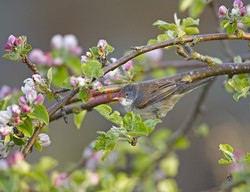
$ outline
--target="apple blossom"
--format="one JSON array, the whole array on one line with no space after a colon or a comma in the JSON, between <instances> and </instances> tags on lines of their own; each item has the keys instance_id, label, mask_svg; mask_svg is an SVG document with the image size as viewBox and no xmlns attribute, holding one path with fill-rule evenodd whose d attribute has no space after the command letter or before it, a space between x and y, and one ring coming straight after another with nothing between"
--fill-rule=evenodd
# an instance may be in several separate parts
<instances>
[{"instance_id":1,"label":"apple blossom","mask_svg":"<svg viewBox=\"0 0 250 192\"><path fill-rule=\"evenodd\" d=\"M5 45L5 49L6 51L10 51L14 45L15 46L16 46L20 44L20 40L13 35L10 35L8 39L6 44Z\"/></svg>"},{"instance_id":2,"label":"apple blossom","mask_svg":"<svg viewBox=\"0 0 250 192\"><path fill-rule=\"evenodd\" d=\"M125 71L130 71L133 67L133 61L131 60L129 61L122 66L122 69Z\"/></svg>"},{"instance_id":3,"label":"apple blossom","mask_svg":"<svg viewBox=\"0 0 250 192\"><path fill-rule=\"evenodd\" d=\"M87 62L89 59L87 56L83 55L82 57L81 55L81 62L82 64Z\"/></svg>"},{"instance_id":4,"label":"apple blossom","mask_svg":"<svg viewBox=\"0 0 250 192\"><path fill-rule=\"evenodd\" d=\"M64 49L68 49L71 50L71 49L76 47L78 46L78 42L76 37L72 34L67 34L69 35L65 35L63 41L63 45Z\"/></svg>"},{"instance_id":5,"label":"apple blossom","mask_svg":"<svg viewBox=\"0 0 250 192\"><path fill-rule=\"evenodd\" d=\"M34 83L39 84L45 83L45 82L42 76L38 74L34 74L33 76L32 74L32 78L34 82Z\"/></svg>"},{"instance_id":6,"label":"apple blossom","mask_svg":"<svg viewBox=\"0 0 250 192\"><path fill-rule=\"evenodd\" d=\"M21 112L21 110L19 106L15 104L12 105L7 108L7 110L8 112L15 116L19 116Z\"/></svg>"},{"instance_id":7,"label":"apple blossom","mask_svg":"<svg viewBox=\"0 0 250 192\"><path fill-rule=\"evenodd\" d=\"M235 0L233 4L234 7L241 8L243 7L243 3L242 0Z\"/></svg>"},{"instance_id":8,"label":"apple blossom","mask_svg":"<svg viewBox=\"0 0 250 192\"><path fill-rule=\"evenodd\" d=\"M3 85L0 90L0 99L2 99L7 96L11 94L12 92L11 88L9 86L5 85Z\"/></svg>"},{"instance_id":9,"label":"apple blossom","mask_svg":"<svg viewBox=\"0 0 250 192\"><path fill-rule=\"evenodd\" d=\"M38 64L45 65L47 64L47 59L48 61L47 57L42 50L38 49L33 49L30 53L29 55L29 59L34 62Z\"/></svg>"},{"instance_id":10,"label":"apple blossom","mask_svg":"<svg viewBox=\"0 0 250 192\"><path fill-rule=\"evenodd\" d=\"M44 98L43 94L39 93L41 94L38 94L37 98L34 100L34 104L36 104L37 105L42 103L44 99Z\"/></svg>"},{"instance_id":11,"label":"apple blossom","mask_svg":"<svg viewBox=\"0 0 250 192\"><path fill-rule=\"evenodd\" d=\"M0 127L2 125L3 126L7 125L7 124L11 118L12 116L12 114L8 111L0 111Z\"/></svg>"},{"instance_id":12,"label":"apple blossom","mask_svg":"<svg viewBox=\"0 0 250 192\"><path fill-rule=\"evenodd\" d=\"M93 84L93 89L97 89L97 90L103 87L102 83L98 81L97 81L93 82L92 86Z\"/></svg>"},{"instance_id":13,"label":"apple blossom","mask_svg":"<svg viewBox=\"0 0 250 192\"><path fill-rule=\"evenodd\" d=\"M0 134L5 137L6 136L10 133L12 132L13 128L12 126L6 126L8 125L4 126L0 126Z\"/></svg>"},{"instance_id":14,"label":"apple blossom","mask_svg":"<svg viewBox=\"0 0 250 192\"><path fill-rule=\"evenodd\" d=\"M103 39L102 39L98 41L97 47L102 48L100 49L105 49L107 45L107 41Z\"/></svg>"},{"instance_id":15,"label":"apple blossom","mask_svg":"<svg viewBox=\"0 0 250 192\"><path fill-rule=\"evenodd\" d=\"M162 49L158 49L145 53L146 57L147 55L148 57L151 61L158 62L162 59L163 53Z\"/></svg>"},{"instance_id":16,"label":"apple blossom","mask_svg":"<svg viewBox=\"0 0 250 192\"><path fill-rule=\"evenodd\" d=\"M75 81L77 86L81 86L81 87L86 85L86 80L83 78L79 76L80 77L77 77Z\"/></svg>"},{"instance_id":17,"label":"apple blossom","mask_svg":"<svg viewBox=\"0 0 250 192\"><path fill-rule=\"evenodd\" d=\"M53 36L51 40L51 47L55 49L59 49L62 48L63 44L63 39L62 35L58 34L57 34Z\"/></svg>"},{"instance_id":18,"label":"apple blossom","mask_svg":"<svg viewBox=\"0 0 250 192\"><path fill-rule=\"evenodd\" d=\"M219 7L218 14L220 16L225 16L227 14L228 10L224 5L223 5Z\"/></svg>"},{"instance_id":19,"label":"apple blossom","mask_svg":"<svg viewBox=\"0 0 250 192\"><path fill-rule=\"evenodd\" d=\"M44 133L40 133L38 136L39 140L41 141L41 145L44 147L46 147L50 145L51 143L51 141L48 135Z\"/></svg>"},{"instance_id":20,"label":"apple blossom","mask_svg":"<svg viewBox=\"0 0 250 192\"><path fill-rule=\"evenodd\" d=\"M31 107L25 104L22 104L21 107L22 112L27 113L29 113L31 111Z\"/></svg>"},{"instance_id":21,"label":"apple blossom","mask_svg":"<svg viewBox=\"0 0 250 192\"><path fill-rule=\"evenodd\" d=\"M27 98L26 100L25 96L21 96L19 99L19 105L26 104L27 102Z\"/></svg>"}]
</instances>

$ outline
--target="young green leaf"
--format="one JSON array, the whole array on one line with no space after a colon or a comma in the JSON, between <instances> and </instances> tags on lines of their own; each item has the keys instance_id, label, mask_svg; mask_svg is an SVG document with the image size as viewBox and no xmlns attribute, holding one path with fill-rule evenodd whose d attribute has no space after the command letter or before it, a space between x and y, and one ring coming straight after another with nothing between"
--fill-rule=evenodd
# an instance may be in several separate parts
<instances>
[{"instance_id":1,"label":"young green leaf","mask_svg":"<svg viewBox=\"0 0 250 192\"><path fill-rule=\"evenodd\" d=\"M34 119L34 118L40 120L42 120L47 126L49 123L49 116L46 109L43 105L38 105L34 108L33 112L28 114L28 116Z\"/></svg>"},{"instance_id":2,"label":"young green leaf","mask_svg":"<svg viewBox=\"0 0 250 192\"><path fill-rule=\"evenodd\" d=\"M80 128L82 123L87 111L85 110L82 111L76 114L74 114L74 120L75 126L79 129Z\"/></svg>"},{"instance_id":3,"label":"young green leaf","mask_svg":"<svg viewBox=\"0 0 250 192\"><path fill-rule=\"evenodd\" d=\"M51 67L48 71L47 73L48 83L50 86L53 80L53 68Z\"/></svg>"},{"instance_id":4,"label":"young green leaf","mask_svg":"<svg viewBox=\"0 0 250 192\"><path fill-rule=\"evenodd\" d=\"M33 128L31 119L28 117L27 117L23 124L17 127L19 131L22 131L20 132L24 133L25 136L30 137L33 133Z\"/></svg>"},{"instance_id":5,"label":"young green leaf","mask_svg":"<svg viewBox=\"0 0 250 192\"><path fill-rule=\"evenodd\" d=\"M96 60L90 60L86 62L87 63L82 64L82 72L85 76L89 77L98 78L102 76L104 74L101 63Z\"/></svg>"}]
</instances>

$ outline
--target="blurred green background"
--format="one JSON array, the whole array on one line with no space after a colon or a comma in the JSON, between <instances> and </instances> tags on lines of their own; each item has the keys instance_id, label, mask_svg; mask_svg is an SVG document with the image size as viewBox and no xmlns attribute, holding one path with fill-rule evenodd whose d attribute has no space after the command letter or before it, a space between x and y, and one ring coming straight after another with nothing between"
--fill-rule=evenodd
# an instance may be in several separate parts
<instances>
[{"instance_id":1,"label":"blurred green background","mask_svg":"<svg viewBox=\"0 0 250 192\"><path fill-rule=\"evenodd\" d=\"M10 1L0 0L0 24L1 28L0 39L0 55L4 53L4 45L9 35L26 35L30 44L35 48L50 50L50 39L55 34L75 34L85 52L101 38L105 39L116 49L112 56L118 58L130 47L146 44L148 39L156 37L160 33L157 28L153 27L152 23L159 19L172 22L174 13L178 11L178 0L168 0L102 0L62 0L42 1L14 0ZM220 77L213 86L205 102L206 111L195 124L206 122L211 128L210 135L206 138L197 138L191 131L190 135L191 145L189 149L179 152L181 165L177 181L183 191L197 191L208 189L221 183L228 175L226 167L219 166L217 162L221 155L218 149L219 143L230 143L235 149L239 149L245 152L250 152L249 143L250 125L249 110L249 99L242 99L237 103L233 100L232 96L225 91L222 84L224 77ZM107 130L112 126L107 121L94 111L88 113L80 130L75 129L71 117L68 125L61 120L54 122L50 125L49 134L53 143L40 153L35 151L27 158L31 162L35 162L43 155L49 155L57 159L61 169L80 159L84 147L97 137L97 130ZM21 62L16 63L0 58L0 86L6 84L15 87L20 87L24 79L30 77L31 73ZM196 90L179 102L175 108L168 115L161 126L177 129L185 119L191 110L200 90ZM195 49L205 54L217 57L224 58L223 47L220 42L206 42L198 45ZM200 18L200 29L201 33L215 32L217 28L211 9L207 8ZM247 42L234 41L229 43L236 54L247 52ZM165 60L182 59L171 50L164 55ZM218 4L230 5L234 1L220 0ZM187 13L177 13L180 18L187 17ZM120 105L115 105L118 110L123 111ZM249 4L250 1L243 1Z\"/></svg>"}]
</instances>

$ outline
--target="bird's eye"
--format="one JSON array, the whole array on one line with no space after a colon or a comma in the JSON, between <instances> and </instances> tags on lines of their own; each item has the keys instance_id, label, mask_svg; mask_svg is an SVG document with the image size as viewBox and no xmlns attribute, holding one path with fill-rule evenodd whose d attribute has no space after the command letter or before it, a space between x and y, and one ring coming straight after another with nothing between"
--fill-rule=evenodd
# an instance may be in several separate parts
<instances>
[{"instance_id":1,"label":"bird's eye","mask_svg":"<svg viewBox=\"0 0 250 192\"><path fill-rule=\"evenodd\" d=\"M125 97L128 97L129 95L129 93L127 92L125 92Z\"/></svg>"}]
</instances>

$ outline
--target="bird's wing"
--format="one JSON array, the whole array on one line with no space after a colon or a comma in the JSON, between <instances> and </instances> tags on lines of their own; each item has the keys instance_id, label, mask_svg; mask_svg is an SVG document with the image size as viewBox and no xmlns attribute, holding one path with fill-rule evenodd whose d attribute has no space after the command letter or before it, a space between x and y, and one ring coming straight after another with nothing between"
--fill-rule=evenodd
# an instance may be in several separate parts
<instances>
[{"instance_id":1,"label":"bird's wing","mask_svg":"<svg viewBox=\"0 0 250 192\"><path fill-rule=\"evenodd\" d=\"M178 89L178 86L176 82L170 81L171 82L160 83L160 82L152 84L149 84L139 85L142 86L139 90L136 100L133 103L136 108L141 109L147 106L149 106L159 102L163 100L169 96L173 93Z\"/></svg>"}]
</instances>

